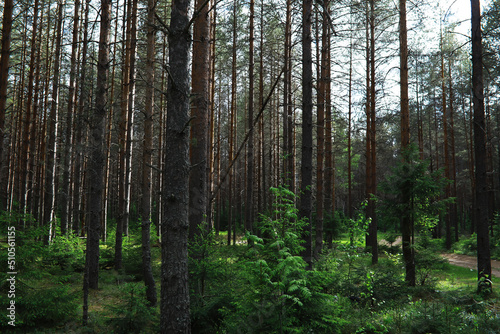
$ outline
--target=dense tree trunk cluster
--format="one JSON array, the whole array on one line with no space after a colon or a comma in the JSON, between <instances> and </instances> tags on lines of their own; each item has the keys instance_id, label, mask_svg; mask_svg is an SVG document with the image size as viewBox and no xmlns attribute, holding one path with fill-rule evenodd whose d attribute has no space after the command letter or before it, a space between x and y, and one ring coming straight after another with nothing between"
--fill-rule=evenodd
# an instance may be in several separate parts
<instances>
[{"instance_id":1,"label":"dense tree trunk cluster","mask_svg":"<svg viewBox=\"0 0 500 334\"><path fill-rule=\"evenodd\" d=\"M445 237L447 249L464 233L477 233L479 280L487 281L491 274L489 236L496 231L492 224L499 208L500 164L498 77L498 59L483 50L498 47L494 11L485 16L491 37L482 37L479 2L472 0L472 62L448 16L433 11L427 19L435 28L431 33L413 25L429 6L373 0L344 2L304 0L300 3L289 0L255 1L176 0L169 2L126 0L112 2L36 0L15 3L5 0L3 6L0 75L0 210L18 213L20 229L44 227L43 242L50 243L55 236L73 234L88 238L84 290L98 289L99 243L114 235L114 269L123 270L124 244L130 229L141 229L143 270L149 305L157 305L156 283L152 271L151 244L156 234L162 247L162 332L185 332L189 326L188 245L211 231L227 231L227 246L241 243L245 232L257 233L262 213L271 213L273 196L269 188L283 186L297 195L298 219L306 218L303 257L311 268L332 243L336 233L362 211L367 222L366 245L371 252L373 265L378 261L378 230L401 232L407 284L415 285L414 235L417 223L409 212L396 221L387 219L375 198L385 200L377 185L391 174L391 168L406 158L401 153L416 143L420 159L430 161L429 173L442 169L450 181L443 199L450 199L431 230L434 237ZM405 194L401 200L411 208L411 194ZM483 63L493 69L483 76ZM400 68L399 80L392 70Z\"/></svg>"}]
</instances>

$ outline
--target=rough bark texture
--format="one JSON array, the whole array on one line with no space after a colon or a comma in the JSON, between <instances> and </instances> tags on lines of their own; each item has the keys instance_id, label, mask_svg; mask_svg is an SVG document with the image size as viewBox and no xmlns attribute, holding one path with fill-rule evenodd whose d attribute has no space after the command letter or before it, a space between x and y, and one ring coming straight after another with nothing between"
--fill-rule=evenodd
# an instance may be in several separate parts
<instances>
[{"instance_id":1,"label":"rough bark texture","mask_svg":"<svg viewBox=\"0 0 500 334\"><path fill-rule=\"evenodd\" d=\"M210 48L210 22L208 12L208 7L204 0L197 0L195 6L197 13L199 13L194 22L193 39L194 39L193 50L192 79L192 118L190 132L190 162L192 167L189 177L189 239L193 240L195 235L197 235L201 232L199 227L203 222L207 222L206 212L208 203L208 178L209 158L208 154L210 113L209 95L210 75L210 64L209 60Z\"/></svg>"},{"instance_id":2,"label":"rough bark texture","mask_svg":"<svg viewBox=\"0 0 500 334\"><path fill-rule=\"evenodd\" d=\"M400 49L400 79L401 127L401 150L409 149L410 139L409 100L408 95L408 58L407 37L406 14L406 0L400 0L400 9L399 35ZM415 286L415 269L414 252L412 248L412 240L413 222L410 211L411 199L411 194L404 192L402 200L408 208L405 215L401 219L402 243L403 256L405 264L406 273L405 280L409 286Z\"/></svg>"},{"instance_id":3,"label":"rough bark texture","mask_svg":"<svg viewBox=\"0 0 500 334\"><path fill-rule=\"evenodd\" d=\"M285 33L284 60L285 72L283 90L283 151L284 157L283 166L284 184L288 185L291 191L295 193L294 151L293 146L293 116L292 95L291 78L292 68L291 70L292 30L291 26L292 24L292 0L286 0L286 18Z\"/></svg>"},{"instance_id":4,"label":"rough bark texture","mask_svg":"<svg viewBox=\"0 0 500 334\"><path fill-rule=\"evenodd\" d=\"M233 155L235 143L234 144L235 132L235 124L237 108L236 94L237 86L236 88L237 74L236 70L237 62L237 54L236 50L237 46L237 10L236 12L237 1L233 1L233 13L232 22L233 26L232 37L232 63L231 86L231 105L229 131L229 163L233 165ZM228 247L231 243L231 239L233 222L233 171L231 167L229 171L229 181L228 190L229 194L228 209L228 234L227 239Z\"/></svg>"},{"instance_id":5,"label":"rough bark texture","mask_svg":"<svg viewBox=\"0 0 500 334\"><path fill-rule=\"evenodd\" d=\"M253 129L254 113L254 18L255 14L254 5L254 0L250 0L250 21L249 44L249 89L248 112L248 126L249 136L247 150L247 178L245 212L245 231L252 231L254 208L253 202L254 194L254 133Z\"/></svg>"},{"instance_id":6,"label":"rough bark texture","mask_svg":"<svg viewBox=\"0 0 500 334\"><path fill-rule=\"evenodd\" d=\"M190 0L173 0L170 27L168 36L169 44L169 73L167 93L167 122L165 154L165 166L163 187L164 211L169 213L162 218L162 245L161 306L160 329L162 333L190 333L190 322L188 274L188 234L189 220L188 216L189 196L189 112L190 108L189 65L191 38L188 25L189 21L188 12L190 5Z\"/></svg>"},{"instance_id":7,"label":"rough bark texture","mask_svg":"<svg viewBox=\"0 0 500 334\"><path fill-rule=\"evenodd\" d=\"M71 169L71 160L73 145L72 132L74 116L76 104L76 92L77 62L77 53L79 36L80 6L80 0L75 0L74 5L73 27L71 59L70 64L70 76L68 96L68 106L66 118L66 128L64 132L65 143L63 157L63 181L61 193L59 195L59 206L61 213L61 228L70 229L70 221L69 216L70 207Z\"/></svg>"},{"instance_id":8,"label":"rough bark texture","mask_svg":"<svg viewBox=\"0 0 500 334\"><path fill-rule=\"evenodd\" d=\"M150 227L151 225L151 195L152 171L150 167L152 163L152 157L153 145L152 145L153 131L154 84L155 80L154 70L155 52L154 8L156 4L156 0L148 0L147 15L147 48L146 71L146 82L148 83L146 90L144 114L145 118L144 123L143 167L142 174L141 226L142 228L142 260L144 280L146 287L146 297L151 307L155 306L157 302L156 287L153 275L151 261Z\"/></svg>"},{"instance_id":9,"label":"rough bark texture","mask_svg":"<svg viewBox=\"0 0 500 334\"><path fill-rule=\"evenodd\" d=\"M90 180L89 184L88 201L88 219L85 274L83 286L84 292L83 319L85 324L88 317L88 289L98 289L99 257L99 245L102 210L102 199L104 164L104 154L103 150L105 126L105 117L108 106L108 84L109 62L109 35L111 18L110 14L111 0L101 0L101 14L99 46L97 69L96 98L96 104L95 109L90 118L90 146L89 159L87 173Z\"/></svg>"},{"instance_id":10,"label":"rough bark texture","mask_svg":"<svg viewBox=\"0 0 500 334\"><path fill-rule=\"evenodd\" d=\"M137 36L137 14L138 0L129 0L128 9L129 17L127 21L127 48L124 63L124 79L122 93L121 118L120 129L120 171L119 194L119 214L117 220L116 238L115 247L115 268L118 269L122 268L122 250L123 234L128 236L128 230L130 207L130 187L131 173L133 120L135 103L135 80L136 72L135 68Z\"/></svg>"},{"instance_id":11,"label":"rough bark texture","mask_svg":"<svg viewBox=\"0 0 500 334\"><path fill-rule=\"evenodd\" d=\"M369 27L366 32L367 36L367 48L369 44L369 50L367 50L367 77L369 77L367 88L367 113L367 133L366 144L367 148L366 152L366 195L368 203L366 210L367 217L371 218L366 239L366 245L371 249L372 257L372 263L376 264L378 260L377 225L375 206L375 202L371 196L376 194L376 112L375 67L375 0L370 0L369 5L369 10L367 7L367 18L369 22Z\"/></svg>"},{"instance_id":12,"label":"rough bark texture","mask_svg":"<svg viewBox=\"0 0 500 334\"><path fill-rule=\"evenodd\" d=\"M307 219L307 224L305 228L303 237L305 241L304 249L302 256L310 267L312 263L312 238L311 234L312 230L311 220L312 200L312 194L311 190L312 182L312 162L313 140L312 109L313 109L312 96L312 87L313 83L312 72L312 53L311 48L312 40L311 31L312 9L312 0L304 0L303 4L302 23L303 27L302 34L302 106L302 147L301 170L301 196L299 212L299 217Z\"/></svg>"},{"instance_id":13,"label":"rough bark texture","mask_svg":"<svg viewBox=\"0 0 500 334\"><path fill-rule=\"evenodd\" d=\"M2 34L0 68L0 175L5 175L3 171L4 164L3 163L3 148L5 120L5 116L7 96L8 77L10 54L11 34L13 10L13 0L5 0L4 5L2 29ZM4 196L3 189L1 189L0 200L0 210L5 209L6 203L6 199Z\"/></svg>"},{"instance_id":14,"label":"rough bark texture","mask_svg":"<svg viewBox=\"0 0 500 334\"><path fill-rule=\"evenodd\" d=\"M333 123L332 112L331 89L331 37L330 39L331 30L328 24L327 31L328 36L327 40L325 86L325 181L324 186L325 190L324 201L324 208L326 213L330 215L327 226L325 226L325 240L330 248L333 242L334 223L333 218L335 210L335 174L333 148ZM330 3L328 0L324 6L329 9L330 7Z\"/></svg>"},{"instance_id":15,"label":"rough bark texture","mask_svg":"<svg viewBox=\"0 0 500 334\"><path fill-rule=\"evenodd\" d=\"M488 207L488 190L486 165L486 134L483 87L482 60L482 41L480 9L479 0L471 0L472 66L473 103L474 113L474 128L475 172L476 184L475 191L475 221L477 232L477 258L479 290L484 291L491 289L491 263L488 232L489 228Z\"/></svg>"},{"instance_id":16,"label":"rough bark texture","mask_svg":"<svg viewBox=\"0 0 500 334\"><path fill-rule=\"evenodd\" d=\"M322 20L321 51L319 53L321 56L320 63L317 102L317 122L316 126L317 132L317 148L316 171L316 216L314 256L317 260L321 252L323 243L324 207L324 191L329 189L324 189L323 185L324 179L323 177L325 173L324 169L325 153L325 111L326 89L326 68L328 44L328 26L326 13L323 11ZM318 36L319 34L319 26L318 28Z\"/></svg>"},{"instance_id":17,"label":"rough bark texture","mask_svg":"<svg viewBox=\"0 0 500 334\"><path fill-rule=\"evenodd\" d=\"M30 49L31 53L30 57L27 90L26 104L25 111L26 115L23 121L22 146L19 160L20 170L20 182L18 199L20 200L20 209L25 210L26 209L28 189L28 179L29 165L30 129L33 117L32 113L33 99L33 86L35 75L35 63L38 52L37 42L39 1L35 0L33 12L32 37L30 44Z\"/></svg>"},{"instance_id":18,"label":"rough bark texture","mask_svg":"<svg viewBox=\"0 0 500 334\"><path fill-rule=\"evenodd\" d=\"M61 49L62 32L64 3L62 1L58 3L56 35L54 61L54 71L52 83L52 98L49 116L48 119L49 124L47 130L47 134L48 138L46 160L45 179L44 208L43 223L50 224L50 228L48 237L48 241L50 241L52 229L52 223L54 216L55 194L55 171L56 167L55 163L56 157L57 117L57 112L59 104L59 83L60 71ZM61 225L61 233L66 235L67 225Z\"/></svg>"},{"instance_id":19,"label":"rough bark texture","mask_svg":"<svg viewBox=\"0 0 500 334\"><path fill-rule=\"evenodd\" d=\"M442 108L443 141L444 149L445 177L450 180L450 165L449 154L448 131L448 113L446 95L444 59L443 38L441 32L441 70ZM449 204L448 208L444 215L445 223L445 227L446 249L450 249L452 244L451 233L451 219L449 210L450 206ZM450 197L451 186L447 184L446 189L446 198Z\"/></svg>"}]
</instances>

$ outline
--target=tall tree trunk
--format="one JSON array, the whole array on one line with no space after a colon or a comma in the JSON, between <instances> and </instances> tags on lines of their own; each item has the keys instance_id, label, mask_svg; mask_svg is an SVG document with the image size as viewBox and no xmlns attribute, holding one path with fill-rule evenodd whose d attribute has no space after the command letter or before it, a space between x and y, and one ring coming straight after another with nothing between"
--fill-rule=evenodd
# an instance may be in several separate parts
<instances>
[{"instance_id":1,"label":"tall tree trunk","mask_svg":"<svg viewBox=\"0 0 500 334\"><path fill-rule=\"evenodd\" d=\"M87 62L88 40L88 29L84 29L83 33L82 48L82 61L79 82L80 80L80 99L78 103L78 111L76 112L74 125L75 139L74 143L79 143L83 142L83 121L84 113L87 109L90 95L87 86ZM82 214L83 210L82 205L82 199L86 197L81 195L82 176L82 166L84 162L82 151L83 149L82 145L80 146L75 146L75 164L73 173L74 177L72 205L73 209L71 214L73 222L73 231L77 234L84 232L79 230L82 225ZM87 27L89 23L89 15L90 1L87 0L85 6L84 22L83 26Z\"/></svg>"},{"instance_id":2,"label":"tall tree trunk","mask_svg":"<svg viewBox=\"0 0 500 334\"><path fill-rule=\"evenodd\" d=\"M70 183L71 167L72 165L71 160L73 145L73 140L72 133L74 116L76 104L76 87L77 65L77 56L79 36L80 4L80 0L75 0L74 5L73 27L71 56L70 65L70 75L68 97L68 106L66 118L66 127L64 131L65 145L63 155L63 180L62 189L59 198L59 205L61 213L61 229L69 230L71 222L69 218L70 206Z\"/></svg>"},{"instance_id":3,"label":"tall tree trunk","mask_svg":"<svg viewBox=\"0 0 500 334\"><path fill-rule=\"evenodd\" d=\"M329 216L326 237L329 247L332 246L334 229L335 203L335 175L333 149L333 122L331 96L331 40L330 36L331 32L329 24L327 30L326 68L325 81L325 162L325 181L324 186L325 190L324 203L324 210ZM327 1L324 7L328 9L328 14L330 14L330 1Z\"/></svg>"},{"instance_id":4,"label":"tall tree trunk","mask_svg":"<svg viewBox=\"0 0 500 334\"><path fill-rule=\"evenodd\" d=\"M110 12L111 0L101 0L101 18L99 44L99 50L97 68L96 103L95 109L91 116L90 123L90 148L88 172L89 179L93 180L89 182L88 205L88 214L89 218L87 234L86 261L83 287L84 291L83 320L86 325L88 318L88 289L98 289L99 259L99 245L102 211L102 198L104 163L104 154L103 150L105 127L105 118L108 105L108 84L109 62L109 36L111 17Z\"/></svg>"},{"instance_id":5,"label":"tall tree trunk","mask_svg":"<svg viewBox=\"0 0 500 334\"><path fill-rule=\"evenodd\" d=\"M442 31L440 36L441 58L441 79L442 101L442 110L443 114L442 118L443 124L443 136L444 148L445 170L445 177L450 180L450 166L449 155L448 132L448 117L447 112L446 89L445 82L444 47L444 42L443 38ZM451 243L452 245L451 228L450 206L449 204L445 213L445 224L446 246L447 249L451 249ZM446 198L450 197L451 187L450 185L446 185Z\"/></svg>"},{"instance_id":6,"label":"tall tree trunk","mask_svg":"<svg viewBox=\"0 0 500 334\"><path fill-rule=\"evenodd\" d=\"M267 206L265 200L267 191L266 180L266 170L265 147L265 143L264 114L259 121L259 144L258 183L259 187L258 196L258 212L263 212L267 210ZM264 26L264 1L261 1L260 24L260 38L259 42L260 46L259 59L260 63L259 72L259 110L263 110L264 96Z\"/></svg>"},{"instance_id":7,"label":"tall tree trunk","mask_svg":"<svg viewBox=\"0 0 500 334\"><path fill-rule=\"evenodd\" d=\"M130 190L132 143L131 141L133 128L132 126L134 113L135 97L135 69L136 47L137 17L137 0L129 0L128 8L127 33L126 43L127 47L124 63L124 80L122 88L121 122L120 127L120 136L121 140L119 187L119 216L117 220L117 224L115 244L115 269L122 269L122 249L123 235L128 235L128 224L130 209Z\"/></svg>"},{"instance_id":8,"label":"tall tree trunk","mask_svg":"<svg viewBox=\"0 0 500 334\"><path fill-rule=\"evenodd\" d=\"M401 116L401 150L405 151L409 149L410 141L410 128L409 109L408 86L408 58L407 37L406 14L406 0L400 0L400 20L399 24L400 58L400 72ZM405 280L409 286L415 286L416 274L415 267L414 252L412 246L413 223L412 216L410 209L412 199L408 189L403 189L403 196L402 200L406 208L405 213L401 219L402 241L403 256L405 264L406 273ZM403 153L404 159L410 155ZM411 163L407 159L404 163Z\"/></svg>"},{"instance_id":9,"label":"tall tree trunk","mask_svg":"<svg viewBox=\"0 0 500 334\"><path fill-rule=\"evenodd\" d=\"M4 166L3 152L5 132L5 118L7 95L8 78L10 55L11 33L12 27L13 5L13 0L5 0L4 5L2 29L2 34L0 68L0 175L5 175ZM3 187L0 191L0 210L6 209L6 198Z\"/></svg>"},{"instance_id":10,"label":"tall tree trunk","mask_svg":"<svg viewBox=\"0 0 500 334\"><path fill-rule=\"evenodd\" d=\"M111 82L110 93L110 106L107 121L106 144L106 150L107 152L105 166L103 198L103 206L102 229L101 233L102 241L106 243L107 237L107 223L110 200L111 180L110 176L111 174L111 165L112 149L111 151L113 129L112 129L114 114L114 101L116 82L116 69L117 65L113 63L110 81ZM116 59L118 34L118 29L116 26L114 33L112 59ZM117 1L116 10L116 17L119 17L119 13L120 7Z\"/></svg>"},{"instance_id":11,"label":"tall tree trunk","mask_svg":"<svg viewBox=\"0 0 500 334\"><path fill-rule=\"evenodd\" d=\"M231 97L229 133L229 163L233 165L233 157L235 132L235 127L237 107L236 95L237 85L236 59L237 54L236 50L237 46L237 13L236 9L238 2L233 0L232 45L232 64L231 87ZM233 171L232 167L229 171L229 181L228 190L229 194L228 207L229 214L228 215L228 234L227 241L229 246L231 243L231 239L234 216L233 218Z\"/></svg>"},{"instance_id":12,"label":"tall tree trunk","mask_svg":"<svg viewBox=\"0 0 500 334\"><path fill-rule=\"evenodd\" d=\"M416 76L415 74L416 82L416 98L417 120L417 125L418 131L417 135L418 137L418 146L420 154L420 159L424 161L424 148L423 123L423 119L420 102L419 93L419 83L418 79L420 74L419 73L419 54L416 54L415 59L415 68Z\"/></svg>"},{"instance_id":13,"label":"tall tree trunk","mask_svg":"<svg viewBox=\"0 0 500 334\"><path fill-rule=\"evenodd\" d=\"M327 13L323 10L322 21L321 51L317 54L321 56L319 63L318 93L317 94L317 148L316 171L316 219L314 257L318 259L323 246L324 204L324 178L325 134L325 110L326 88L327 75L326 68L328 45L328 32ZM319 48L319 36L317 44ZM319 27L317 29L319 34ZM319 26L319 20L317 24Z\"/></svg>"},{"instance_id":14,"label":"tall tree trunk","mask_svg":"<svg viewBox=\"0 0 500 334\"><path fill-rule=\"evenodd\" d=\"M488 195L486 150L485 115L484 108L482 56L482 40L480 7L479 0L471 0L471 18L472 50L472 78L474 117L474 139L476 180L475 197L476 204L475 211L475 222L477 230L477 243L478 291L487 293L492 290L491 277L491 264L489 238Z\"/></svg>"},{"instance_id":15,"label":"tall tree trunk","mask_svg":"<svg viewBox=\"0 0 500 334\"><path fill-rule=\"evenodd\" d=\"M193 39L194 39L193 50L192 79L192 118L190 132L190 163L192 167L189 177L189 240L194 241L194 236L202 234L201 227L202 223L207 223L206 213L208 200L208 179L209 157L208 152L210 120L209 116L210 110L209 98L210 70L210 22L208 10L208 6L204 0L196 0L195 6L197 15L194 22Z\"/></svg>"},{"instance_id":16,"label":"tall tree trunk","mask_svg":"<svg viewBox=\"0 0 500 334\"><path fill-rule=\"evenodd\" d=\"M450 194L455 200L450 206L449 215L450 213L450 219L453 224L454 230L454 241L457 242L459 241L459 222L457 208L457 190L456 167L456 158L455 139L454 116L454 108L453 103L454 99L453 94L453 88L451 73L451 67L452 69L451 58L448 64L449 66L449 101L450 140L450 155L451 160L450 165L450 180L452 181Z\"/></svg>"},{"instance_id":17,"label":"tall tree trunk","mask_svg":"<svg viewBox=\"0 0 500 334\"><path fill-rule=\"evenodd\" d=\"M367 14L369 22L366 33L367 35L367 45L369 39L369 52L367 49L367 54L369 61L367 61L367 76L369 76L369 83L366 88L369 89L369 95L367 92L367 142L366 183L367 181L366 192L367 200L368 204L366 209L367 217L371 218L366 239L366 246L371 248L372 258L372 263L376 264L378 260L377 224L375 212L375 202L371 196L376 194L376 110L375 105L376 101L375 90L375 0L370 0L369 14ZM368 73L369 66L369 75Z\"/></svg>"},{"instance_id":18,"label":"tall tree trunk","mask_svg":"<svg viewBox=\"0 0 500 334\"><path fill-rule=\"evenodd\" d=\"M137 32L138 10L138 0L133 0L132 4L130 38L130 59L129 78L128 82L129 86L128 93L128 105L127 109L128 115L127 119L126 142L126 148L125 153L126 157L125 172L125 193L126 197L125 208L123 223L123 232L125 236L129 236L130 205L131 207L131 177L132 169L133 147L132 141L134 128L133 128L135 113L136 69Z\"/></svg>"},{"instance_id":19,"label":"tall tree trunk","mask_svg":"<svg viewBox=\"0 0 500 334\"><path fill-rule=\"evenodd\" d=\"M154 29L156 0L148 0L147 7L147 38L146 81L147 83L146 90L144 112L144 130L143 153L142 186L141 217L142 243L142 261L144 280L146 287L146 297L150 306L155 306L157 302L156 287L152 270L150 230L151 222L151 195L152 171L150 167L152 163L152 155L153 147L152 143L153 133L154 86L155 80L155 27Z\"/></svg>"},{"instance_id":20,"label":"tall tree trunk","mask_svg":"<svg viewBox=\"0 0 500 334\"><path fill-rule=\"evenodd\" d=\"M366 86L366 103L365 107L366 121L366 134L365 145L366 147L365 152L366 156L365 171L365 197L367 201L370 197L371 185L371 166L372 168L371 159L372 158L371 151L371 101L370 94L371 96L370 64L371 57L370 48L370 11L369 6L371 2L367 1L365 5L365 36L366 48L365 52L366 62L365 64L366 68L366 76L365 80ZM372 240L368 232L366 236L366 246L369 247ZM366 207L366 216L369 217L369 209Z\"/></svg>"},{"instance_id":21,"label":"tall tree trunk","mask_svg":"<svg viewBox=\"0 0 500 334\"><path fill-rule=\"evenodd\" d=\"M121 92L120 119L118 125L119 160L118 163L118 213L116 221L117 224L116 229L115 246L114 267L118 270L122 268L122 252L123 234L126 206L126 201L127 197L126 190L126 177L127 173L126 166L126 148L127 144L126 140L127 136L128 121L128 108L130 69L130 39L131 9L133 0L124 0L123 11L123 33L124 39L122 43L123 49L122 88Z\"/></svg>"},{"instance_id":22,"label":"tall tree trunk","mask_svg":"<svg viewBox=\"0 0 500 334\"><path fill-rule=\"evenodd\" d=\"M299 213L299 217L306 219L303 238L305 242L304 249L302 256L310 268L312 264L312 224L311 220L312 200L312 152L313 148L312 121L312 111L313 107L312 96L312 87L313 83L312 70L312 53L311 49L312 39L311 32L312 10L312 0L303 0L302 25L302 91L302 147L301 170L301 196Z\"/></svg>"},{"instance_id":23,"label":"tall tree trunk","mask_svg":"<svg viewBox=\"0 0 500 334\"><path fill-rule=\"evenodd\" d=\"M348 217L352 218L353 213L352 196L352 94L353 60L353 47L354 49L352 34L351 32L350 36L349 59L349 81L348 104L348 125L347 160L348 166L347 170L348 176ZM350 15L351 24L352 26L352 12Z\"/></svg>"},{"instance_id":24,"label":"tall tree trunk","mask_svg":"<svg viewBox=\"0 0 500 334\"><path fill-rule=\"evenodd\" d=\"M248 117L247 122L249 134L247 150L247 178L245 212L245 231L252 231L254 208L254 133L253 129L254 117L254 44L254 26L255 8L254 0L250 0L250 15L249 48L249 88L248 111Z\"/></svg>"},{"instance_id":25,"label":"tall tree trunk","mask_svg":"<svg viewBox=\"0 0 500 334\"><path fill-rule=\"evenodd\" d=\"M38 20L39 6L39 1L35 0L33 12L32 37L31 39L30 48L31 53L30 57L28 79L25 111L26 115L23 121L24 122L22 140L22 147L20 156L21 176L20 184L19 188L20 210L26 211L27 201L27 195L29 188L28 184L29 182L29 161L33 152L30 153L30 129L34 120L33 113L33 97L34 95L33 90L34 86L36 58L39 53L37 45Z\"/></svg>"},{"instance_id":26,"label":"tall tree trunk","mask_svg":"<svg viewBox=\"0 0 500 334\"><path fill-rule=\"evenodd\" d=\"M163 188L165 211L170 214L164 216L162 223L162 268L160 333L190 333L190 322L188 274L188 261L189 195L189 113L190 106L189 65L191 38L189 31L189 20L188 13L190 5L190 0L174 0L172 4L171 19L169 33L169 75L167 93L167 124L165 160L165 174Z\"/></svg>"},{"instance_id":27,"label":"tall tree trunk","mask_svg":"<svg viewBox=\"0 0 500 334\"><path fill-rule=\"evenodd\" d=\"M209 229L213 228L214 215L213 213L214 205L213 198L211 197L214 187L215 170L216 166L215 157L215 91L215 81L216 49L215 45L216 33L215 25L216 21L216 4L214 0L210 0L209 4L213 13L208 15L209 27L208 38L210 42L209 51L209 95L208 99L210 124L209 131L208 154L209 160L208 158L207 172L208 176L206 212L207 212L207 224Z\"/></svg>"},{"instance_id":28,"label":"tall tree trunk","mask_svg":"<svg viewBox=\"0 0 500 334\"><path fill-rule=\"evenodd\" d=\"M57 135L57 114L59 103L59 83L60 71L61 49L63 17L63 10L65 5L64 0L60 0L58 3L56 35L54 61L54 71L52 83L52 97L50 111L48 121L49 122L47 135L48 139L46 159L45 180L44 207L44 224L50 224L50 230L47 241L50 242L52 227L55 212L55 195L56 191L55 182L56 139ZM61 233L66 235L67 229L67 225L61 225Z\"/></svg>"},{"instance_id":29,"label":"tall tree trunk","mask_svg":"<svg viewBox=\"0 0 500 334\"><path fill-rule=\"evenodd\" d=\"M286 0L285 44L284 48L284 59L285 73L283 85L283 152L284 156L283 165L283 172L284 184L288 185L291 191L295 193L295 177L293 169L294 159L292 143L293 143L293 122L292 118L293 106L291 105L292 87L291 77L292 68L291 70L292 30L292 0Z\"/></svg>"}]
</instances>

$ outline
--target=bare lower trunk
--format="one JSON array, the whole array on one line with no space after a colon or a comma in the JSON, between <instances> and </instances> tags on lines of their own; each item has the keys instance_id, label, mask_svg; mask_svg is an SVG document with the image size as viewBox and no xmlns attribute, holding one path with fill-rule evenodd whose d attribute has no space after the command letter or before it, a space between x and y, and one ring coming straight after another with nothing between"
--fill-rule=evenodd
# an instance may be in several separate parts
<instances>
[{"instance_id":1,"label":"bare lower trunk","mask_svg":"<svg viewBox=\"0 0 500 334\"><path fill-rule=\"evenodd\" d=\"M163 192L165 211L170 214L164 216L162 223L162 269L160 329L162 333L190 333L190 322L188 274L188 259L189 195L189 111L190 107L189 94L189 65L191 38L188 27L189 18L188 13L190 5L190 0L174 0L172 4L171 20L169 34L169 65L170 69L167 92L167 131L165 157L165 175L163 185Z\"/></svg>"},{"instance_id":2,"label":"bare lower trunk","mask_svg":"<svg viewBox=\"0 0 500 334\"><path fill-rule=\"evenodd\" d=\"M473 93L474 119L474 139L476 180L475 195L475 221L477 232L477 243L478 249L477 251L478 279L479 284L477 289L481 292L487 292L492 289L491 280L491 263L489 241L488 192L487 175L485 119L484 105L482 64L482 37L480 19L480 11L479 0L471 0L472 48L472 61L473 71L472 75Z\"/></svg>"},{"instance_id":3,"label":"bare lower trunk","mask_svg":"<svg viewBox=\"0 0 500 334\"><path fill-rule=\"evenodd\" d=\"M312 0L304 0L303 3L302 23L303 27L302 34L302 67L303 65L302 74L303 103L302 124L302 143L301 176L301 196L299 213L299 217L306 219L307 223L304 233L305 247L302 256L310 268L312 264L312 239L311 235L312 229L311 221L312 199L312 194L311 190L312 182L312 152L313 148L312 123L312 111L313 107L312 98L312 87L313 83L312 72L312 57L311 46L312 42L311 33L312 9Z\"/></svg>"},{"instance_id":4,"label":"bare lower trunk","mask_svg":"<svg viewBox=\"0 0 500 334\"><path fill-rule=\"evenodd\" d=\"M103 179L104 165L104 154L103 150L105 127L105 117L108 106L108 83L109 61L109 36L111 18L110 13L111 2L108 0L101 0L101 19L97 73L96 98L96 106L90 120L90 148L88 172L89 181L88 206L88 219L86 260L84 282L84 302L88 300L88 289L98 289L99 260L99 245L101 221ZM84 311L83 320L85 324L88 317L88 304L84 303Z\"/></svg>"}]
</instances>

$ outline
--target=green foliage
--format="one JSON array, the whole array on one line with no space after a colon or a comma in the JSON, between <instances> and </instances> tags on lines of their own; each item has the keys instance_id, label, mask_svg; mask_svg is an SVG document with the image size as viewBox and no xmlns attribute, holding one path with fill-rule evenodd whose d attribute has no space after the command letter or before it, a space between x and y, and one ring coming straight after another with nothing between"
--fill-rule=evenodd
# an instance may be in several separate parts
<instances>
[{"instance_id":1,"label":"green foliage","mask_svg":"<svg viewBox=\"0 0 500 334\"><path fill-rule=\"evenodd\" d=\"M271 215L262 215L258 226L260 235L246 234L249 245L239 265L239 269L242 273L243 286L248 287L239 291L239 296L233 300L231 307L224 310L224 326L229 333L273 333L278 332L301 333L310 331L320 333L339 333L342 321L339 315L341 311L333 296L324 292L322 286L322 281L325 277L322 272L307 271L305 262L299 254L303 250L302 235L306 221L298 218L298 211L294 204L295 195L286 188L271 188L275 199Z\"/></svg>"},{"instance_id":2,"label":"green foliage","mask_svg":"<svg viewBox=\"0 0 500 334\"><path fill-rule=\"evenodd\" d=\"M458 242L453 245L453 249L454 253L475 256L477 255L477 236L474 232L470 237L462 237Z\"/></svg>"},{"instance_id":3,"label":"green foliage","mask_svg":"<svg viewBox=\"0 0 500 334\"><path fill-rule=\"evenodd\" d=\"M79 294L71 291L69 285L58 284L54 286L32 287L28 285L18 274L16 284L16 298L15 296L16 316L15 322L17 328L53 326L74 318L77 314ZM7 327L8 321L6 317L7 312L2 312L0 328ZM1 305L6 305L10 302L5 293L0 294ZM2 292L5 288L3 283L2 285ZM6 282L5 277L1 282Z\"/></svg>"},{"instance_id":4,"label":"green foliage","mask_svg":"<svg viewBox=\"0 0 500 334\"><path fill-rule=\"evenodd\" d=\"M220 254L225 248L219 247L214 229L207 229L205 223L199 226L200 233L196 234L194 241L190 242L189 247L189 272L191 299L191 328L194 333L214 333L219 331L222 326L223 316L223 311L232 309L232 303L234 296L231 294L232 290L228 288L228 283L236 276L230 274L228 263L224 258L224 254Z\"/></svg>"},{"instance_id":5,"label":"green foliage","mask_svg":"<svg viewBox=\"0 0 500 334\"><path fill-rule=\"evenodd\" d=\"M129 283L124 285L123 292L123 298L122 303L115 305L110 305L109 308L115 316L107 321L112 328L114 333L145 333L149 332L154 333L154 324L158 322L157 315L148 305L148 302L145 297L145 289L147 288L140 283Z\"/></svg>"},{"instance_id":6,"label":"green foliage","mask_svg":"<svg viewBox=\"0 0 500 334\"><path fill-rule=\"evenodd\" d=\"M48 252L44 258L44 263L59 266L62 270L83 272L85 264L85 256L84 252L85 248L85 242L75 235L70 234L65 236L58 235L53 239L48 248Z\"/></svg>"},{"instance_id":7,"label":"green foliage","mask_svg":"<svg viewBox=\"0 0 500 334\"><path fill-rule=\"evenodd\" d=\"M416 277L417 284L419 284L423 286L427 284L432 284L435 280L432 276L432 271L438 269L443 269L444 265L446 264L446 260L442 258L439 254L434 251L433 249L424 247L420 244L414 245L415 251Z\"/></svg>"},{"instance_id":8,"label":"green foliage","mask_svg":"<svg viewBox=\"0 0 500 334\"><path fill-rule=\"evenodd\" d=\"M439 214L452 199L444 200L440 198L443 193L446 186L450 181L445 178L442 174L442 170L434 172L429 172L429 162L420 160L416 146L412 145L410 148L402 152L402 160L392 169L392 173L384 181L379 184L380 197L378 199L379 204L378 209L380 220L380 226L390 228L394 226L398 228L401 217L407 216L411 218L419 230L428 230L434 227L437 223Z\"/></svg>"},{"instance_id":9,"label":"green foliage","mask_svg":"<svg viewBox=\"0 0 500 334\"><path fill-rule=\"evenodd\" d=\"M499 324L499 319L497 313L492 316L492 312L485 312L486 314L471 312L467 312L462 305L450 302L437 302L422 300L411 302L403 307L398 307L384 315L385 322L392 328L393 332L400 333L414 333L418 334L431 333L494 333Z\"/></svg>"},{"instance_id":10,"label":"green foliage","mask_svg":"<svg viewBox=\"0 0 500 334\"><path fill-rule=\"evenodd\" d=\"M357 212L357 216L355 219L346 217L344 224L348 232L350 242L349 246L354 249L355 248L360 248L364 244L364 240L368 232L368 228L371 222L371 218L366 218L365 211L368 201L361 202L361 208Z\"/></svg>"},{"instance_id":11,"label":"green foliage","mask_svg":"<svg viewBox=\"0 0 500 334\"><path fill-rule=\"evenodd\" d=\"M133 276L136 281L139 281L143 279L142 254L142 244L125 244L123 248L123 268L127 274Z\"/></svg>"}]
</instances>

